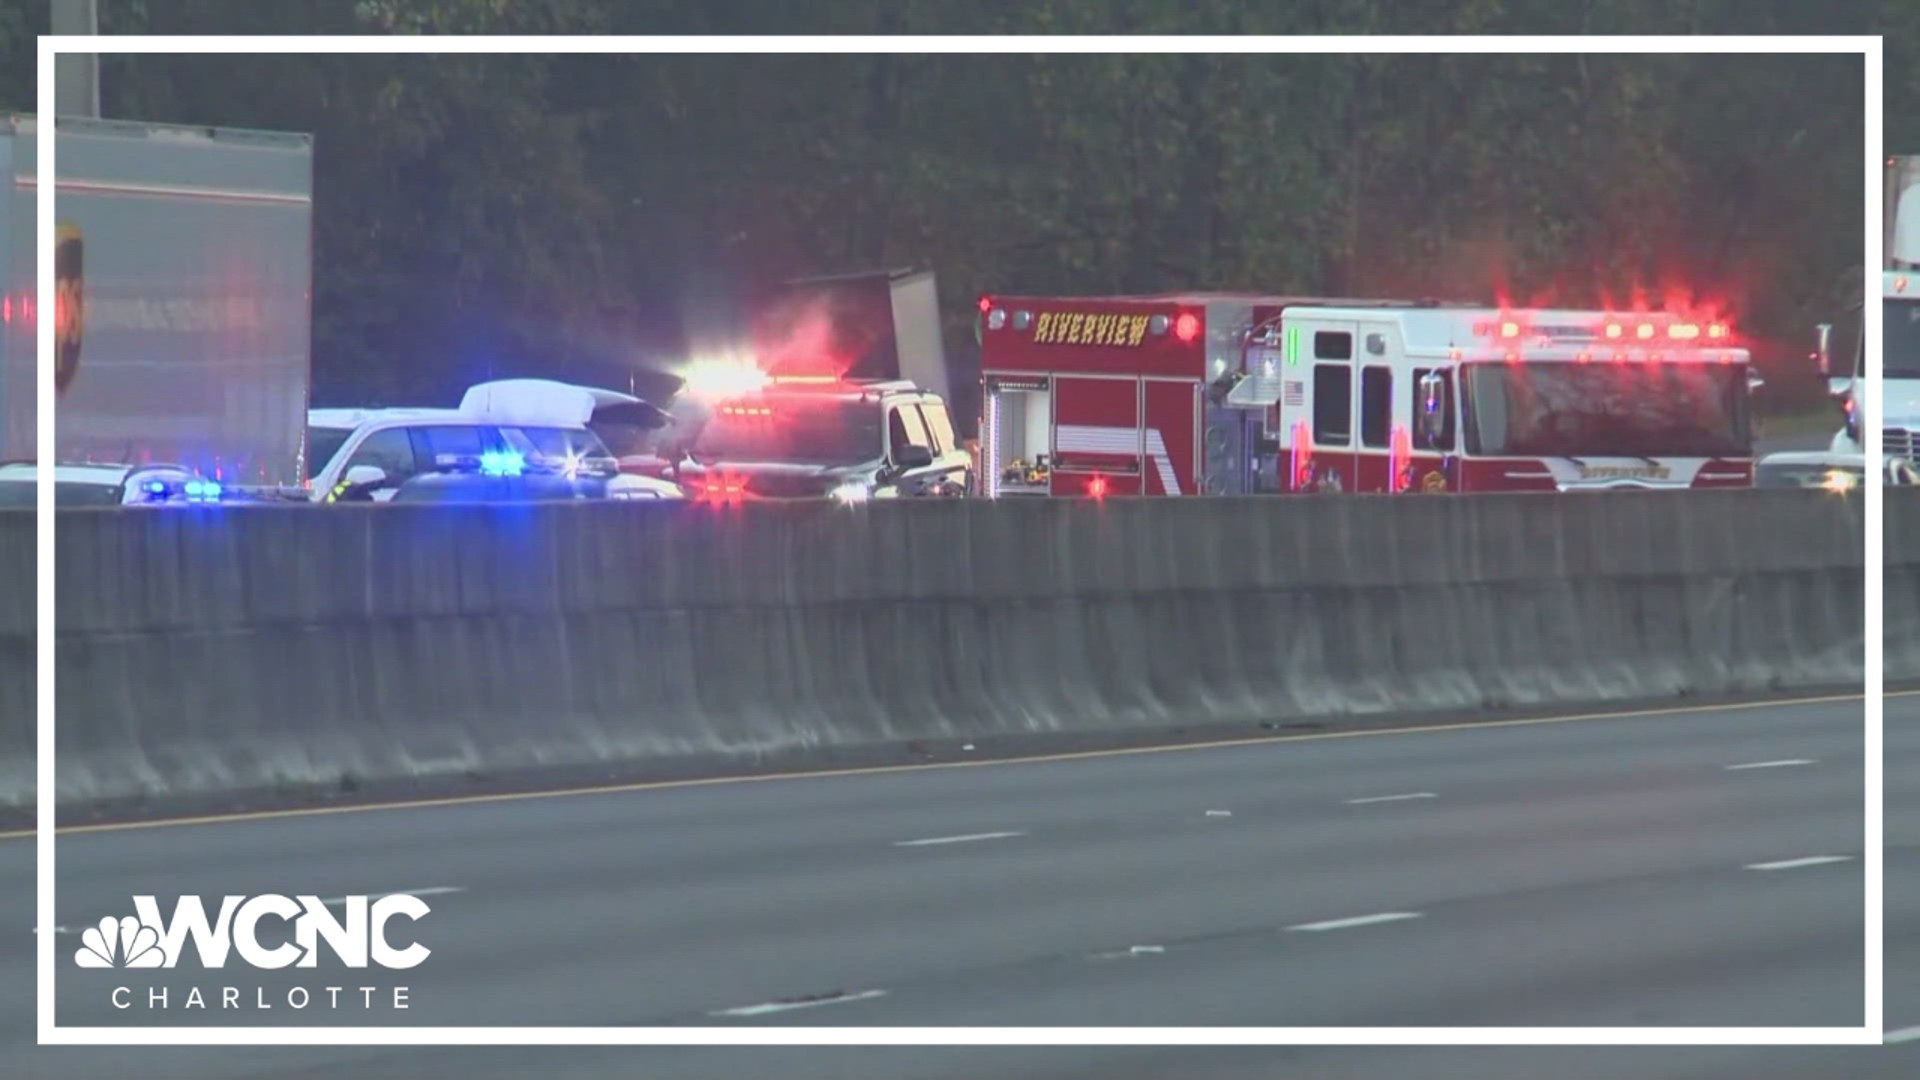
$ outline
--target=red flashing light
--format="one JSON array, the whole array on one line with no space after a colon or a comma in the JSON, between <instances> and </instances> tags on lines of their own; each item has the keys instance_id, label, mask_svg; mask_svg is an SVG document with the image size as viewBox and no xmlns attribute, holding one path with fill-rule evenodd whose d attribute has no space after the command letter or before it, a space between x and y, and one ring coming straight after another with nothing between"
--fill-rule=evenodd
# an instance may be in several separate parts
<instances>
[{"instance_id":1,"label":"red flashing light","mask_svg":"<svg viewBox=\"0 0 1920 1080\"><path fill-rule=\"evenodd\" d=\"M705 500L711 502L733 502L745 499L746 487L744 480L727 477L707 481L702 488L702 494Z\"/></svg>"},{"instance_id":2,"label":"red flashing light","mask_svg":"<svg viewBox=\"0 0 1920 1080\"><path fill-rule=\"evenodd\" d=\"M1707 334L1710 339L1723 339L1727 337L1729 333L1729 329L1726 324L1720 323L1710 323L1707 329Z\"/></svg>"},{"instance_id":3,"label":"red flashing light","mask_svg":"<svg viewBox=\"0 0 1920 1080\"><path fill-rule=\"evenodd\" d=\"M1509 321L1501 323L1501 337L1510 339L1518 337L1520 333L1520 325L1515 322Z\"/></svg>"},{"instance_id":4,"label":"red flashing light","mask_svg":"<svg viewBox=\"0 0 1920 1080\"><path fill-rule=\"evenodd\" d=\"M1520 355L1517 350L1509 350L1505 355L1505 361L1510 364L1519 363Z\"/></svg>"},{"instance_id":5,"label":"red flashing light","mask_svg":"<svg viewBox=\"0 0 1920 1080\"><path fill-rule=\"evenodd\" d=\"M1095 499L1103 499L1107 493L1108 485L1105 477L1094 477L1088 482L1087 489L1088 495Z\"/></svg>"},{"instance_id":6,"label":"red flashing light","mask_svg":"<svg viewBox=\"0 0 1920 1080\"><path fill-rule=\"evenodd\" d=\"M836 384L840 381L837 376L829 375L785 375L772 377L771 382L777 385L831 385Z\"/></svg>"},{"instance_id":7,"label":"red flashing light","mask_svg":"<svg viewBox=\"0 0 1920 1080\"><path fill-rule=\"evenodd\" d=\"M1653 338L1656 332L1654 326L1650 323L1644 323L1639 325L1636 332L1638 337L1643 340L1647 340Z\"/></svg>"},{"instance_id":8,"label":"red flashing light","mask_svg":"<svg viewBox=\"0 0 1920 1080\"><path fill-rule=\"evenodd\" d=\"M1908 280L1905 275L1896 276L1894 284L1896 292L1905 292L1907 287Z\"/></svg>"},{"instance_id":9,"label":"red flashing light","mask_svg":"<svg viewBox=\"0 0 1920 1080\"><path fill-rule=\"evenodd\" d=\"M763 406L726 406L721 409L723 414L733 416L755 416L770 417L772 413L772 408Z\"/></svg>"},{"instance_id":10,"label":"red flashing light","mask_svg":"<svg viewBox=\"0 0 1920 1080\"><path fill-rule=\"evenodd\" d=\"M1656 364L1661 363L1663 359L1662 353L1656 351L1649 355L1649 362Z\"/></svg>"},{"instance_id":11,"label":"red flashing light","mask_svg":"<svg viewBox=\"0 0 1920 1080\"><path fill-rule=\"evenodd\" d=\"M1626 353L1620 351L1616 351L1612 358L1615 363L1621 363L1626 361L1627 357Z\"/></svg>"},{"instance_id":12,"label":"red flashing light","mask_svg":"<svg viewBox=\"0 0 1920 1080\"><path fill-rule=\"evenodd\" d=\"M1174 323L1174 333L1176 338L1183 343L1192 342L1198 337L1200 330L1200 323L1198 317L1191 312L1179 314Z\"/></svg>"},{"instance_id":13,"label":"red flashing light","mask_svg":"<svg viewBox=\"0 0 1920 1080\"><path fill-rule=\"evenodd\" d=\"M978 309L983 314L989 313L992 309L993 303L990 297L982 295L978 301Z\"/></svg>"},{"instance_id":14,"label":"red flashing light","mask_svg":"<svg viewBox=\"0 0 1920 1080\"><path fill-rule=\"evenodd\" d=\"M8 295L0 299L0 325L10 325L13 317L12 297Z\"/></svg>"},{"instance_id":15,"label":"red flashing light","mask_svg":"<svg viewBox=\"0 0 1920 1080\"><path fill-rule=\"evenodd\" d=\"M1582 350L1577 357L1577 362L1584 364L1590 362L1592 358L1590 353Z\"/></svg>"},{"instance_id":16,"label":"red flashing light","mask_svg":"<svg viewBox=\"0 0 1920 1080\"><path fill-rule=\"evenodd\" d=\"M1450 360L1457 362L1461 360L1463 355L1462 350L1455 348L1450 351Z\"/></svg>"},{"instance_id":17,"label":"red flashing light","mask_svg":"<svg viewBox=\"0 0 1920 1080\"><path fill-rule=\"evenodd\" d=\"M1619 324L1615 323L1611 323L1605 326L1605 336L1610 339L1617 339L1623 336L1624 328Z\"/></svg>"},{"instance_id":18,"label":"red flashing light","mask_svg":"<svg viewBox=\"0 0 1920 1080\"><path fill-rule=\"evenodd\" d=\"M1671 324L1668 329L1669 337L1678 340L1690 340L1698 338L1700 334L1700 327L1695 324L1687 323Z\"/></svg>"}]
</instances>

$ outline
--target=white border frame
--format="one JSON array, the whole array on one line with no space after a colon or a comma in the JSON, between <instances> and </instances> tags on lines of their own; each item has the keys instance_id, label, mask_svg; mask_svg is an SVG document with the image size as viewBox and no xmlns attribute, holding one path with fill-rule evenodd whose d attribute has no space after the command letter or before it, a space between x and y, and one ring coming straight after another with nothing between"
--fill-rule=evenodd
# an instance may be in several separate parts
<instances>
[{"instance_id":1,"label":"white border frame","mask_svg":"<svg viewBox=\"0 0 1920 1080\"><path fill-rule=\"evenodd\" d=\"M627 1027L61 1027L56 1024L55 849L55 526L51 469L41 469L37 497L37 911L37 1032L40 1045L1463 1045L1878 1045L1884 1030L1882 995L1882 743L1883 509L1880 470L1871 468L1865 493L1866 711L1865 835L1866 937L1865 1027L1857 1028L1305 1028ZM1865 60L1864 272L1870 276L1882 262L1883 166L1882 40L1870 36L1780 37L1452 37L1368 36L1276 37L536 37L429 36L201 37L63 35L38 38L37 163L37 302L40 313L54 312L55 230L55 57L59 54L274 54L691 53L695 54L1048 53L1570 54L1613 53L1858 54ZM55 402L53 318L37 319L38 461L53 462ZM1869 369L1863 421L1869 461L1879 455L1882 416L1878 366ZM1868 292L1863 327L1867 356L1878 355L1882 314Z\"/></svg>"}]
</instances>

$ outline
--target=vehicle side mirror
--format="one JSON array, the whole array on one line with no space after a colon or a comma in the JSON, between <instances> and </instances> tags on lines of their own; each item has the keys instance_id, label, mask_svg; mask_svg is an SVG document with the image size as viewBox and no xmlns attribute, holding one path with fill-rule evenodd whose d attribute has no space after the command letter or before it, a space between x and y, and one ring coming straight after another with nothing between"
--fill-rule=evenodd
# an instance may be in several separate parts
<instances>
[{"instance_id":1,"label":"vehicle side mirror","mask_svg":"<svg viewBox=\"0 0 1920 1080\"><path fill-rule=\"evenodd\" d=\"M897 450L895 466L904 472L928 467L932 465L934 460L930 447L918 445L910 445Z\"/></svg>"},{"instance_id":2,"label":"vehicle side mirror","mask_svg":"<svg viewBox=\"0 0 1920 1080\"><path fill-rule=\"evenodd\" d=\"M1831 339L1833 324L1823 323L1817 326L1815 358L1821 377L1832 377L1831 349Z\"/></svg>"},{"instance_id":3,"label":"vehicle side mirror","mask_svg":"<svg viewBox=\"0 0 1920 1080\"><path fill-rule=\"evenodd\" d=\"M384 470L377 466L369 465L357 465L349 468L344 476L344 480L348 487L356 489L367 489L376 488L386 483L388 477Z\"/></svg>"},{"instance_id":4,"label":"vehicle side mirror","mask_svg":"<svg viewBox=\"0 0 1920 1080\"><path fill-rule=\"evenodd\" d=\"M1419 387L1421 398L1419 429L1428 444L1436 443L1445 431L1446 410L1445 391L1445 382L1439 374L1430 372L1421 378Z\"/></svg>"}]
</instances>

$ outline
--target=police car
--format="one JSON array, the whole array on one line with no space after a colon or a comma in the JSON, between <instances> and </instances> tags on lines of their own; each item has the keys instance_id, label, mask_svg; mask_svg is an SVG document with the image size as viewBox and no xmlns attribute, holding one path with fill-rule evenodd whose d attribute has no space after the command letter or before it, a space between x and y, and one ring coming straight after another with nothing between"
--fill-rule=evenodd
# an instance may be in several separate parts
<instances>
[{"instance_id":1,"label":"police car","mask_svg":"<svg viewBox=\"0 0 1920 1080\"><path fill-rule=\"evenodd\" d=\"M494 483L529 476L554 476L568 482L569 498L683 499L683 489L668 480L620 474L619 463L587 423L595 418L624 410L659 411L633 396L529 378L481 384L469 390L458 409L311 409L308 432L309 480L306 496L316 502L393 501L419 479L407 501L416 501L422 492L457 493L487 501L509 501L510 492L534 490L528 483Z\"/></svg>"},{"instance_id":2,"label":"police car","mask_svg":"<svg viewBox=\"0 0 1920 1080\"><path fill-rule=\"evenodd\" d=\"M52 467L55 504L59 508L84 507L168 506L219 503L230 497L223 485L181 465L58 464ZM0 507L32 507L37 505L38 469L31 463L0 464Z\"/></svg>"}]
</instances>

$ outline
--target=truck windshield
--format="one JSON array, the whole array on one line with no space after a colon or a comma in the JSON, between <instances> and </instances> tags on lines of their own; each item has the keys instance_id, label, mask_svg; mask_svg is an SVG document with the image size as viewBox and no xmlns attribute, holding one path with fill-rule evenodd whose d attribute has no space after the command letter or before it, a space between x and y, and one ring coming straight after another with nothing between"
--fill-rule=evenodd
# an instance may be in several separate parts
<instances>
[{"instance_id":1,"label":"truck windshield","mask_svg":"<svg viewBox=\"0 0 1920 1080\"><path fill-rule=\"evenodd\" d=\"M1920 378L1920 298L1886 299L1883 306L1884 366L1884 377L1905 378Z\"/></svg>"},{"instance_id":2,"label":"truck windshield","mask_svg":"<svg viewBox=\"0 0 1920 1080\"><path fill-rule=\"evenodd\" d=\"M838 399L816 400L794 397L769 397L718 407L688 449L696 462L774 463L833 466L862 464L882 458L884 448L882 411L878 403Z\"/></svg>"},{"instance_id":3,"label":"truck windshield","mask_svg":"<svg viewBox=\"0 0 1920 1080\"><path fill-rule=\"evenodd\" d=\"M314 480L339 451L351 434L353 429L329 427L308 427L307 432L307 451L306 468L308 481Z\"/></svg>"},{"instance_id":4,"label":"truck windshield","mask_svg":"<svg viewBox=\"0 0 1920 1080\"><path fill-rule=\"evenodd\" d=\"M1749 456L1752 450L1745 366L1701 363L1552 363L1480 363L1465 365L1466 446L1470 453L1489 456L1570 457Z\"/></svg>"}]
</instances>

